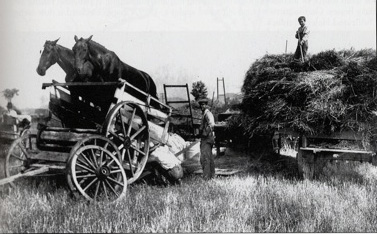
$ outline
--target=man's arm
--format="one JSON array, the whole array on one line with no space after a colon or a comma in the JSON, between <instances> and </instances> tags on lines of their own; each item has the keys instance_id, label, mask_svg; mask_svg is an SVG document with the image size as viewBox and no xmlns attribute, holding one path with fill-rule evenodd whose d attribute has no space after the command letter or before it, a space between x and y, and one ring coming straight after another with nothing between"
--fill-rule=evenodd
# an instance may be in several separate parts
<instances>
[{"instance_id":1,"label":"man's arm","mask_svg":"<svg viewBox=\"0 0 377 234\"><path fill-rule=\"evenodd\" d=\"M205 116L208 126L207 124L207 128L210 128L205 130L208 132L209 134L209 132L213 132L215 124L214 118L213 114L209 111L208 110L205 114Z\"/></svg>"},{"instance_id":2,"label":"man's arm","mask_svg":"<svg viewBox=\"0 0 377 234\"><path fill-rule=\"evenodd\" d=\"M213 128L215 124L214 117L213 115L209 110L206 114L207 122L210 127Z\"/></svg>"},{"instance_id":3,"label":"man's arm","mask_svg":"<svg viewBox=\"0 0 377 234\"><path fill-rule=\"evenodd\" d=\"M310 31L308 29L306 25L303 29L302 35L303 33L302 41L307 41L308 40Z\"/></svg>"}]
</instances>

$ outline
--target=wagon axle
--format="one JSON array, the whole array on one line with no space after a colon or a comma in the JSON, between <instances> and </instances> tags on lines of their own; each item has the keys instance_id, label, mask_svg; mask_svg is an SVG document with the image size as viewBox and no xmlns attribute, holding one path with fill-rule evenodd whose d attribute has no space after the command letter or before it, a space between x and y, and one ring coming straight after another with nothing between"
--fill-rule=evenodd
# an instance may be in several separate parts
<instances>
[{"instance_id":1,"label":"wagon axle","mask_svg":"<svg viewBox=\"0 0 377 234\"><path fill-rule=\"evenodd\" d=\"M125 148L127 149L131 147L132 141L131 143L131 138L129 136L125 136L123 143Z\"/></svg>"}]
</instances>

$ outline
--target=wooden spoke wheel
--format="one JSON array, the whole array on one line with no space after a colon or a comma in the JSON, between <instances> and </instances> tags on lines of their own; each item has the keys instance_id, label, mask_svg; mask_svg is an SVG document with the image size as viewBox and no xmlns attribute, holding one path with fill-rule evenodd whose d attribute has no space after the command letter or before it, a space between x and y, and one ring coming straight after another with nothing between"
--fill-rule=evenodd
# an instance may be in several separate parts
<instances>
[{"instance_id":1,"label":"wooden spoke wheel","mask_svg":"<svg viewBox=\"0 0 377 234\"><path fill-rule=\"evenodd\" d=\"M149 132L147 119L142 109L137 104L130 102L121 102L114 106L108 114L103 128L103 134L113 142L115 143L120 151L123 166L126 172L129 184L130 184L137 180L142 173L147 162L149 150Z\"/></svg>"},{"instance_id":2,"label":"wooden spoke wheel","mask_svg":"<svg viewBox=\"0 0 377 234\"><path fill-rule=\"evenodd\" d=\"M73 183L69 186L74 186L77 191L83 196L90 201L115 201L122 198L126 195L127 183L127 178L124 170L119 160L119 151L113 148L109 142L104 141L100 138L98 139L90 139L85 143L79 143L77 149L72 149L70 157L68 161L68 174L70 174L68 178L68 184ZM87 144L92 141L96 141L96 144ZM104 142L104 146L100 144Z\"/></svg>"},{"instance_id":3,"label":"wooden spoke wheel","mask_svg":"<svg viewBox=\"0 0 377 234\"><path fill-rule=\"evenodd\" d=\"M106 149L111 152L118 157L119 162L120 160L120 153L115 144L108 139L103 136L97 135L93 135L83 139L74 145L70 152L70 155L66 163L66 177L69 188L73 194L76 198L80 195L73 181L72 176L71 167L70 167L72 159L75 154L77 150L84 146L91 145L95 145L100 146Z\"/></svg>"},{"instance_id":4,"label":"wooden spoke wheel","mask_svg":"<svg viewBox=\"0 0 377 234\"><path fill-rule=\"evenodd\" d=\"M31 158L31 154L36 151L36 136L29 133L25 132L22 136L14 141L11 145L6 156L4 167L5 175L6 177L10 177L19 174L25 173L31 169L30 165L32 160ZM14 187L16 185L12 182L9 184Z\"/></svg>"}]
</instances>

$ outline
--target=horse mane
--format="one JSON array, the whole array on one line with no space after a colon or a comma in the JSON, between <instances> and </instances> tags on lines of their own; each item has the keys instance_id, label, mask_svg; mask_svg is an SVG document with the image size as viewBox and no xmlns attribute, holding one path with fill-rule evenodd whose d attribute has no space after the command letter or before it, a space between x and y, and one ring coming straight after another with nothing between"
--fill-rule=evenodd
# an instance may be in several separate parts
<instances>
[{"instance_id":1,"label":"horse mane","mask_svg":"<svg viewBox=\"0 0 377 234\"><path fill-rule=\"evenodd\" d=\"M101 50L101 52L106 53L110 52L111 51L104 46L100 44L99 43L92 40L91 40L87 43L89 43L89 45L94 47L99 50Z\"/></svg>"},{"instance_id":2,"label":"horse mane","mask_svg":"<svg viewBox=\"0 0 377 234\"><path fill-rule=\"evenodd\" d=\"M66 50L64 51L69 51L73 53L74 52L70 49L59 44L56 44L56 47L59 49Z\"/></svg>"}]
</instances>

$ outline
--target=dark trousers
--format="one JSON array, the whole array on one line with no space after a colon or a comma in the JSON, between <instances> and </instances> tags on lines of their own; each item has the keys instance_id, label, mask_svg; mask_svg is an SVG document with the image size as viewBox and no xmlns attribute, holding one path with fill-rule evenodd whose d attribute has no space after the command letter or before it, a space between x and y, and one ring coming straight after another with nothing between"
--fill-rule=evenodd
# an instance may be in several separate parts
<instances>
[{"instance_id":1,"label":"dark trousers","mask_svg":"<svg viewBox=\"0 0 377 234\"><path fill-rule=\"evenodd\" d=\"M215 174L215 170L214 157L212 153L212 150L213 144L214 143L203 140L202 140L200 144L200 150L201 154L200 157L200 161L203 171L203 175L204 179L209 179L214 178Z\"/></svg>"},{"instance_id":2,"label":"dark trousers","mask_svg":"<svg viewBox=\"0 0 377 234\"><path fill-rule=\"evenodd\" d=\"M307 52L308 50L308 41L305 41L303 45L301 46L302 48L302 56L304 59L305 62ZM294 59L302 61L301 60L301 55L300 44L298 43L294 56Z\"/></svg>"}]
</instances>

